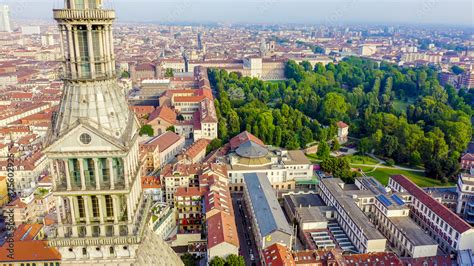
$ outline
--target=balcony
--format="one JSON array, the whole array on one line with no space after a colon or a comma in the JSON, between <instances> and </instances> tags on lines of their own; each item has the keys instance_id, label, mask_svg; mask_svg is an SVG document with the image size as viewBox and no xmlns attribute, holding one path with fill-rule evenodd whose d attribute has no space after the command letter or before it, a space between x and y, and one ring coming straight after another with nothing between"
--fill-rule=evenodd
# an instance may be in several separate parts
<instances>
[{"instance_id":1,"label":"balcony","mask_svg":"<svg viewBox=\"0 0 474 266\"><path fill-rule=\"evenodd\" d=\"M53 12L54 19L59 20L80 20L84 19L89 20L114 20L116 17L114 10L96 9L54 9Z\"/></svg>"}]
</instances>

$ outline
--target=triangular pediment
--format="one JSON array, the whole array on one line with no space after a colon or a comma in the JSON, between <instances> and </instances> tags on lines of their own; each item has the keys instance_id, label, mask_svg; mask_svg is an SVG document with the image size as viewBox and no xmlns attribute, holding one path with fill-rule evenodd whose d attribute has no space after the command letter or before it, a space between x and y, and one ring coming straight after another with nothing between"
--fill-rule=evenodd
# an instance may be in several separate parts
<instances>
[{"instance_id":1,"label":"triangular pediment","mask_svg":"<svg viewBox=\"0 0 474 266\"><path fill-rule=\"evenodd\" d=\"M84 152L122 152L127 150L127 147L123 146L117 141L105 134L101 134L98 130L85 124L78 123L77 126L71 129L54 141L43 151L46 153Z\"/></svg>"}]
</instances>

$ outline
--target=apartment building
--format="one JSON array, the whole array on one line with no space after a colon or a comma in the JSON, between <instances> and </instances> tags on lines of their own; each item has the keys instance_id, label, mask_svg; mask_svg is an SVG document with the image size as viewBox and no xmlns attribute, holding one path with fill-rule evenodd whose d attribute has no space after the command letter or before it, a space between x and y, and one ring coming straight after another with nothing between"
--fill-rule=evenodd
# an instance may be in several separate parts
<instances>
[{"instance_id":1,"label":"apartment building","mask_svg":"<svg viewBox=\"0 0 474 266\"><path fill-rule=\"evenodd\" d=\"M174 202L177 214L178 228L178 234L199 234L202 232L204 219L202 209L203 211L203 204L204 196L208 189L199 187L179 187L175 193Z\"/></svg>"},{"instance_id":2,"label":"apartment building","mask_svg":"<svg viewBox=\"0 0 474 266\"><path fill-rule=\"evenodd\" d=\"M402 175L394 175L390 177L388 185L394 191L408 194L412 197L410 202L406 202L410 205L412 219L416 221L438 244L440 249L447 253L455 253L460 250L474 249L474 229L466 222L448 208L430 196L423 190L406 177Z\"/></svg>"},{"instance_id":3,"label":"apartment building","mask_svg":"<svg viewBox=\"0 0 474 266\"><path fill-rule=\"evenodd\" d=\"M456 213L460 215L470 224L474 224L474 169L469 173L463 173L459 176L456 188L458 194L457 201Z\"/></svg>"},{"instance_id":4,"label":"apartment building","mask_svg":"<svg viewBox=\"0 0 474 266\"><path fill-rule=\"evenodd\" d=\"M156 170L171 162L183 149L185 144L185 140L184 137L180 136L173 132L169 131L161 135L153 138L145 142L140 144L141 150L144 155L145 159L145 165L147 170L153 169L152 171Z\"/></svg>"}]
</instances>

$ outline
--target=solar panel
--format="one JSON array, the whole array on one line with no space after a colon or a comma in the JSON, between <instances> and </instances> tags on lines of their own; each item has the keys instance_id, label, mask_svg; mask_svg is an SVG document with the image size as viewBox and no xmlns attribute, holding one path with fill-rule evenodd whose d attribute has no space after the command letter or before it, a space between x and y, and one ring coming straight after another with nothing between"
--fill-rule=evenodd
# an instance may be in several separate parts
<instances>
[{"instance_id":1,"label":"solar panel","mask_svg":"<svg viewBox=\"0 0 474 266\"><path fill-rule=\"evenodd\" d=\"M383 195L379 195L378 197L377 195L378 200L385 206L387 207L392 205L391 201Z\"/></svg>"},{"instance_id":2,"label":"solar panel","mask_svg":"<svg viewBox=\"0 0 474 266\"><path fill-rule=\"evenodd\" d=\"M391 196L391 197L397 204L401 206L405 204L405 203L401 198L394 194L394 195Z\"/></svg>"}]
</instances>

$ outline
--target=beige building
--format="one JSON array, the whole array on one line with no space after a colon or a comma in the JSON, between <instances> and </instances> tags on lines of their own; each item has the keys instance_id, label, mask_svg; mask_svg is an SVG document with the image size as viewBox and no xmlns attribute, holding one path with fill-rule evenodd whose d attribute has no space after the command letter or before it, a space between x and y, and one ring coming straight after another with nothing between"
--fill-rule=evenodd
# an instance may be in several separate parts
<instances>
[{"instance_id":1,"label":"beige building","mask_svg":"<svg viewBox=\"0 0 474 266\"><path fill-rule=\"evenodd\" d=\"M48 240L49 245L57 248L61 255L62 265L95 265L99 264L112 265L152 264L167 265L182 265L181 260L159 237L149 231L148 222L152 200L142 194L138 136L140 123L128 107L122 90L117 82L113 41L112 24L115 18L115 10L103 9L102 0L77 1L67 0L63 9L54 9L54 17L58 23L65 70L63 97L58 111L52 122L52 127L48 134L45 151L50 163L50 172L53 177L53 196L56 200L57 230Z\"/></svg>"},{"instance_id":2,"label":"beige building","mask_svg":"<svg viewBox=\"0 0 474 266\"><path fill-rule=\"evenodd\" d=\"M264 146L263 143L252 135L250 138L238 144L228 156L227 166L227 170L230 181L230 186L233 191L241 191L243 188L243 178L246 173L261 173L266 174L272 186L276 190L291 190L295 188L295 181L311 180L313 173L311 162L305 156L303 152L299 150L288 151L277 148ZM250 133L244 132L234 138L234 140L244 137L244 135ZM231 144L235 141L231 140Z\"/></svg>"}]
</instances>

